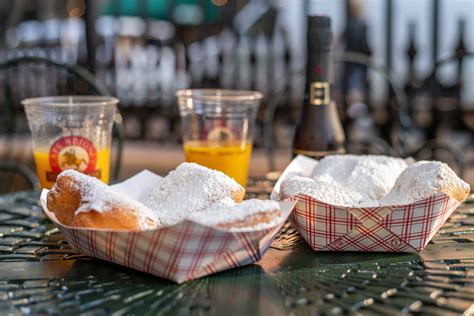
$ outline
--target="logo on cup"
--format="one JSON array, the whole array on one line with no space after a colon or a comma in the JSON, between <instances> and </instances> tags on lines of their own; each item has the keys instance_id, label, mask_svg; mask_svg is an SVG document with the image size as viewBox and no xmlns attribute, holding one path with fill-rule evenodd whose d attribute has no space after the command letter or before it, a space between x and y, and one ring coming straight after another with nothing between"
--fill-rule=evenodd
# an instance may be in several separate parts
<instances>
[{"instance_id":1,"label":"logo on cup","mask_svg":"<svg viewBox=\"0 0 474 316\"><path fill-rule=\"evenodd\" d=\"M67 169L74 169L86 174L99 178L101 175L101 170L96 170L97 158L97 150L91 141L84 137L80 136L66 136L55 141L51 147L49 153L49 161L52 171L47 173L46 176L48 181L55 181L58 174Z\"/></svg>"}]
</instances>

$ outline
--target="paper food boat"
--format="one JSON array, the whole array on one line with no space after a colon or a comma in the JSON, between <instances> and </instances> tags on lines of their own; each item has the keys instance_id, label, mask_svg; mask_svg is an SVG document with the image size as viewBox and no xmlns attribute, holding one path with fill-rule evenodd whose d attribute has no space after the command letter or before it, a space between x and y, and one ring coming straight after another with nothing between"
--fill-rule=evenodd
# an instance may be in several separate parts
<instances>
[{"instance_id":1,"label":"paper food boat","mask_svg":"<svg viewBox=\"0 0 474 316\"><path fill-rule=\"evenodd\" d=\"M63 234L65 238L74 250L82 254L108 261L181 283L218 272L249 264L260 260L281 228L294 206L294 202L280 203L283 216L281 222L270 228L251 231L236 232L204 225L188 220L169 227L146 231L130 232L99 229L76 228L63 225L59 223L54 214L46 208L46 197L48 190L42 190L41 201L44 211ZM145 170L120 184L114 185L115 189L128 196L140 201L161 178L151 172Z\"/></svg>"},{"instance_id":2,"label":"paper food boat","mask_svg":"<svg viewBox=\"0 0 474 316\"><path fill-rule=\"evenodd\" d=\"M300 234L315 251L368 251L391 252L419 252L425 247L439 229L458 206L460 202L443 193L439 193L407 205L359 208L336 206L315 199L306 195L298 195L292 196L287 200L298 201L290 217L291 220ZM297 156L287 167L276 184L271 198L277 200L281 182L288 177L297 176L310 176L317 163L316 160L302 156Z\"/></svg>"}]
</instances>

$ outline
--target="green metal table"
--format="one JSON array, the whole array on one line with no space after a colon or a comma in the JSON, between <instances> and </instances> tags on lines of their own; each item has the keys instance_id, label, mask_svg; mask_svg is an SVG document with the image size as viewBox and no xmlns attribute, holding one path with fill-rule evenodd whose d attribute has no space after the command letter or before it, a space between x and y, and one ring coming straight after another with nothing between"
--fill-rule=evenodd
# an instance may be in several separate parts
<instances>
[{"instance_id":1,"label":"green metal table","mask_svg":"<svg viewBox=\"0 0 474 316\"><path fill-rule=\"evenodd\" d=\"M83 256L73 251L56 228L46 219L41 210L37 192L23 192L0 197L0 315L36 314L139 315L260 315L406 315L410 314L433 315L445 315L474 314L474 195L458 209L421 254L398 253L313 252L301 239L288 222L262 260L258 263L220 273L179 285L166 280L106 262ZM273 186L273 177L251 180L248 197L267 197Z\"/></svg>"}]
</instances>

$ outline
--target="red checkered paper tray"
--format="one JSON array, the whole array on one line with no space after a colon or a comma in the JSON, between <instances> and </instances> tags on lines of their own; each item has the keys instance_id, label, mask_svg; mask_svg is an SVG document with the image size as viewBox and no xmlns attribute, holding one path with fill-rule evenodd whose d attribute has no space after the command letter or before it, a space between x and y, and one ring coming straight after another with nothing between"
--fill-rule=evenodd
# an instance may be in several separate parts
<instances>
[{"instance_id":1,"label":"red checkered paper tray","mask_svg":"<svg viewBox=\"0 0 474 316\"><path fill-rule=\"evenodd\" d=\"M261 259L294 207L295 202L284 202L279 205L284 215L279 223L270 228L251 231L229 231L225 229L206 226L189 220L185 220L175 225L153 230L132 232L70 227L61 224L52 212L46 208L46 198L48 190L42 190L41 201L45 213L55 224L75 251L93 257L111 262L145 272L180 283L222 271L256 262ZM117 190L134 199L141 201L161 177L146 170L119 184L112 186Z\"/></svg>"},{"instance_id":2,"label":"red checkered paper tray","mask_svg":"<svg viewBox=\"0 0 474 316\"><path fill-rule=\"evenodd\" d=\"M287 199L297 201L295 208L290 216L291 220L300 234L315 251L368 251L391 252L418 252L422 250L461 202L443 193L439 193L407 205L359 208L335 206L315 199L309 196L298 194ZM318 161L302 156L297 156L287 167L278 181L272 193L272 199L277 200L281 182L288 177L297 176L304 176L309 177Z\"/></svg>"}]
</instances>

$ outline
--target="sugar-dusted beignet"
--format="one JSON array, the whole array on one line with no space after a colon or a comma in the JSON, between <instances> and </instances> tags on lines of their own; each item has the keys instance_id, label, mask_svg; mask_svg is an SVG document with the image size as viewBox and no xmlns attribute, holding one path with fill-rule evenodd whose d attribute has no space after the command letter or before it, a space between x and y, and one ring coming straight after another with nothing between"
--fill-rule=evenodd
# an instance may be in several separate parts
<instances>
[{"instance_id":1,"label":"sugar-dusted beignet","mask_svg":"<svg viewBox=\"0 0 474 316\"><path fill-rule=\"evenodd\" d=\"M208 225L230 230L251 230L268 228L277 224L283 219L282 216L283 215L277 202L269 200L264 200L250 199L242 202L231 207L224 208L222 207L212 207L202 212L191 214L188 218L204 225Z\"/></svg>"},{"instance_id":2,"label":"sugar-dusted beignet","mask_svg":"<svg viewBox=\"0 0 474 316\"><path fill-rule=\"evenodd\" d=\"M458 177L455 173L447 164L437 161L420 161L405 169L398 177L392 190L385 196L379 200L380 205L401 205L410 203L427 198L437 193L442 192L460 202L464 201L470 192L470 188L468 184Z\"/></svg>"},{"instance_id":3,"label":"sugar-dusted beignet","mask_svg":"<svg viewBox=\"0 0 474 316\"><path fill-rule=\"evenodd\" d=\"M63 224L70 226L96 228L103 228L117 230L142 230L155 228L161 226L159 220L154 212L142 204L126 197L115 191L99 180L81 173L74 170L66 170L59 175L56 183L48 193L47 198L47 206L50 211L54 212L58 220Z\"/></svg>"},{"instance_id":4,"label":"sugar-dusted beignet","mask_svg":"<svg viewBox=\"0 0 474 316\"><path fill-rule=\"evenodd\" d=\"M310 196L317 200L325 202L334 205L350 207L363 205L365 207L377 206L377 202L373 200L366 198L366 195L356 190L345 187L337 183L329 181L325 181L320 179L314 179L307 177L301 177L299 176L286 179L281 183L279 196L282 201L292 196L299 194Z\"/></svg>"},{"instance_id":5,"label":"sugar-dusted beignet","mask_svg":"<svg viewBox=\"0 0 474 316\"><path fill-rule=\"evenodd\" d=\"M393 186L399 174L414 161L411 159L404 159L379 155L331 155L325 157L318 162L313 169L311 177L293 177L285 179L281 184L280 191L280 198L285 199L297 194L302 194L310 196L317 200L333 205L348 207L373 207L378 205L377 200L384 196Z\"/></svg>"},{"instance_id":6,"label":"sugar-dusted beignet","mask_svg":"<svg viewBox=\"0 0 474 316\"><path fill-rule=\"evenodd\" d=\"M234 202L238 203L242 200L246 190L234 180L223 173L219 171L213 170L194 163L183 163L165 177L153 188L145 199L144 204L152 209L157 215L164 226L173 225L186 218L189 214L202 211L216 203L230 205Z\"/></svg>"}]
</instances>

